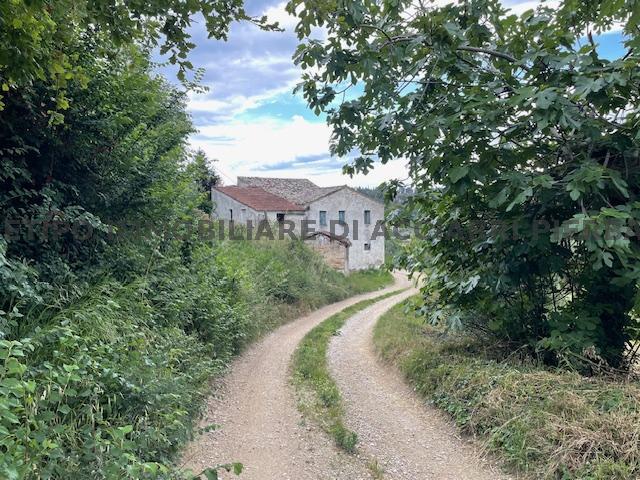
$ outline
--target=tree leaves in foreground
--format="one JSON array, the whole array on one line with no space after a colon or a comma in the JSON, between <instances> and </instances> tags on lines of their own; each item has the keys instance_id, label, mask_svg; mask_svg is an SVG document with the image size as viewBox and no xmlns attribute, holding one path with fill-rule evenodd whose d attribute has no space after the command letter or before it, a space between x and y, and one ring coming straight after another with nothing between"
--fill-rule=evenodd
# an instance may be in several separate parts
<instances>
[{"instance_id":1,"label":"tree leaves in foreground","mask_svg":"<svg viewBox=\"0 0 640 480\"><path fill-rule=\"evenodd\" d=\"M400 265L429 279L424 295L438 303L426 309L434 321L444 318L454 324L462 322L494 333L515 345L527 345L546 353L549 361L580 356L621 366L627 344L638 331L638 320L631 315L640 275L640 247L637 235L640 218L640 5L634 0L587 1L567 0L554 9L545 4L516 16L496 0L476 0L441 6L425 2L397 1L340 1L310 2L291 0L287 8L301 18L296 31L302 40L294 59L305 71L300 87L311 109L326 111L334 134L331 152L342 156L356 150L362 154L344 170L349 173L369 171L375 162L405 157L416 194L406 205L402 219L415 223L421 234ZM599 43L610 29L622 30L619 57L607 60ZM326 26L326 40L310 39L311 26ZM399 183L390 184L391 194Z\"/></svg>"},{"instance_id":2,"label":"tree leaves in foreground","mask_svg":"<svg viewBox=\"0 0 640 480\"><path fill-rule=\"evenodd\" d=\"M189 30L197 14L201 13L209 38L226 41L231 23L238 21L249 21L266 30L278 29L277 24L268 24L266 17L256 18L246 14L243 0L155 0L122 2L111 0L8 0L0 2L0 112L3 107L3 98L7 92L23 88L38 80L50 80L56 87L56 103L52 110L65 110L70 102L63 92L72 80L84 85L88 78L76 54L68 51L69 47L78 43L78 36L107 38L107 42L95 46L95 56L108 56L113 48L117 49L125 45L137 44L150 48L159 47L161 55L168 54L169 63L178 65L178 79L185 81L187 72L194 68L187 55L194 47Z\"/></svg>"}]
</instances>

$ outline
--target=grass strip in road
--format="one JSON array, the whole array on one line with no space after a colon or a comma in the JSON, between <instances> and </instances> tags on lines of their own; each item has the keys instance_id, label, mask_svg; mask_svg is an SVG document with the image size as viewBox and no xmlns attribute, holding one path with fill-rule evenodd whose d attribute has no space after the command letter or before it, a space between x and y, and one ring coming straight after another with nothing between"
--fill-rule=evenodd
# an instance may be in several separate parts
<instances>
[{"instance_id":1,"label":"grass strip in road","mask_svg":"<svg viewBox=\"0 0 640 480\"><path fill-rule=\"evenodd\" d=\"M507 357L488 342L465 335L448 334L428 325L401 302L381 317L374 330L374 343L381 357L397 366L418 392L452 417L462 430L484 442L488 450L500 458L522 479L543 479L626 480L640 477L640 383L629 379L600 377L586 377L564 369L544 367L531 359Z\"/></svg>"},{"instance_id":2,"label":"grass strip in road","mask_svg":"<svg viewBox=\"0 0 640 480\"><path fill-rule=\"evenodd\" d=\"M405 289L400 289L376 297L358 302L333 315L314 328L304 337L293 356L293 381L298 397L298 407L304 415L314 420L328 433L332 436L338 446L348 452L354 452L357 440L357 435L345 427L343 421L344 409L339 389L329 374L327 362L327 351L330 340L345 323L347 319L364 309L388 297L399 294Z\"/></svg>"}]
</instances>

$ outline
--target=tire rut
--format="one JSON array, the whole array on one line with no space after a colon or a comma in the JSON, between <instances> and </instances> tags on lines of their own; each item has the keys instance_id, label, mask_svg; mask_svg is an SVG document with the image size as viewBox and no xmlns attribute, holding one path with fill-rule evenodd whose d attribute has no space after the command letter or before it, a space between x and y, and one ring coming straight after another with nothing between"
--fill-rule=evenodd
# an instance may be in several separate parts
<instances>
[{"instance_id":1,"label":"tire rut","mask_svg":"<svg viewBox=\"0 0 640 480\"><path fill-rule=\"evenodd\" d=\"M504 478L500 471L483 460L476 449L468 442L459 437L455 428L438 410L425 404L400 377L396 369L381 364L374 350L373 341L373 329L379 317L395 304L417 292L410 290L379 302L351 317L330 344L328 354L329 369L339 388L345 403L345 425L358 434L358 456L377 462L385 480L492 480Z\"/></svg>"},{"instance_id":2,"label":"tire rut","mask_svg":"<svg viewBox=\"0 0 640 480\"><path fill-rule=\"evenodd\" d=\"M295 349L306 333L330 316L362 300L375 297L397 289L407 282L397 275L395 284L382 290L353 297L324 307L277 329L252 346L233 363L228 374L220 381L215 393L208 401L200 427L215 424L221 427L201 435L187 447L183 455L183 467L198 473L207 467L226 462L242 462L245 469L240 477L225 473L220 473L220 478L232 478L270 480L323 480L344 479L355 480L372 478L368 469L355 458L337 449L329 438L315 426L306 425L296 406L295 398L289 380L289 363Z\"/></svg>"}]
</instances>

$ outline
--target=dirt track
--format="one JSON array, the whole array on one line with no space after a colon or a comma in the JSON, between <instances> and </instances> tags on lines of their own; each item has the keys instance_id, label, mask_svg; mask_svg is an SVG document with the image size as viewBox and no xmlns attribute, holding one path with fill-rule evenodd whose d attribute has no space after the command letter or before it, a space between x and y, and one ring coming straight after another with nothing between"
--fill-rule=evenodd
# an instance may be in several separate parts
<instances>
[{"instance_id":1,"label":"dirt track","mask_svg":"<svg viewBox=\"0 0 640 480\"><path fill-rule=\"evenodd\" d=\"M396 370L381 364L374 351L372 336L374 327L379 317L400 300L416 293L411 291L383 300L351 317L338 335L332 339L329 350L329 365L332 376L336 381L345 402L347 426L358 434L358 445L359 455L377 463L386 480L466 480L491 480L503 478L500 472L485 464L470 445L458 437L456 430L435 408L425 405L402 379Z\"/></svg>"},{"instance_id":2,"label":"dirt track","mask_svg":"<svg viewBox=\"0 0 640 480\"><path fill-rule=\"evenodd\" d=\"M214 397L210 398L201 426L216 424L222 427L202 435L187 448L183 457L184 466L197 473L206 467L221 463L238 461L245 465L241 478L225 473L220 477L250 480L325 480L332 479L355 480L374 478L369 464L375 459L388 471L384 478L418 480L456 478L498 478L482 467L464 442L455 437L455 430L436 413L425 409L397 377L378 365L370 348L371 329L378 316L409 293L396 295L364 310L350 319L344 329L344 334L332 342L330 363L347 403L348 423L360 436L360 455L349 455L337 449L328 435L311 425L307 425L298 411L289 378L289 365L293 352L306 333L325 319L352 304L409 285L405 278L398 274L395 284L387 289L358 296L327 306L281 327L250 348L232 366Z\"/></svg>"},{"instance_id":3,"label":"dirt track","mask_svg":"<svg viewBox=\"0 0 640 480\"><path fill-rule=\"evenodd\" d=\"M295 349L306 333L328 317L361 300L378 296L401 287L399 279L393 286L329 305L279 328L251 347L234 363L216 395L209 400L201 426L216 424L223 428L203 434L188 447L183 457L186 467L197 473L207 466L234 461L244 463L244 471L239 479L256 480L350 479L371 478L365 466L361 466L356 459L336 449L329 438L315 427L306 425L297 409L289 378L289 363ZM225 473L221 478L239 478Z\"/></svg>"}]
</instances>

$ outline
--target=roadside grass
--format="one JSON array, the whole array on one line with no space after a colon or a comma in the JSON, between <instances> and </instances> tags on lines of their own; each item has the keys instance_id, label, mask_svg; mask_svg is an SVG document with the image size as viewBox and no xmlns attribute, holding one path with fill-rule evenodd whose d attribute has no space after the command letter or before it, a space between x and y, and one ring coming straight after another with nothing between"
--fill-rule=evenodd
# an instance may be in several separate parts
<instances>
[{"instance_id":1,"label":"roadside grass","mask_svg":"<svg viewBox=\"0 0 640 480\"><path fill-rule=\"evenodd\" d=\"M343 424L344 409L339 389L329 374L327 362L327 351L330 340L351 316L381 300L400 293L404 289L400 289L373 298L361 301L333 315L311 330L303 339L294 354L292 364L293 381L298 397L298 407L303 414L315 421L328 433L333 437L337 446L350 453L354 452L358 436Z\"/></svg>"},{"instance_id":2,"label":"roadside grass","mask_svg":"<svg viewBox=\"0 0 640 480\"><path fill-rule=\"evenodd\" d=\"M393 277L389 271L384 269L369 269L353 272L346 276L346 281L349 292L353 295L373 291L390 285L393 281Z\"/></svg>"},{"instance_id":3,"label":"roadside grass","mask_svg":"<svg viewBox=\"0 0 640 480\"><path fill-rule=\"evenodd\" d=\"M251 320L245 333L245 343L249 344L279 326L322 306L359 294L380 289L392 284L394 279L390 272L384 269L369 269L346 274L339 272L328 266L322 257L302 243L285 240L273 241L269 240L257 241L232 241L228 240L221 243L216 250L216 263L222 266L225 272L229 272L239 287L239 298Z\"/></svg>"},{"instance_id":4,"label":"roadside grass","mask_svg":"<svg viewBox=\"0 0 640 480\"><path fill-rule=\"evenodd\" d=\"M640 383L632 381L598 377L588 378L566 370L552 370L521 359L496 360L495 353L477 339L444 333L428 326L407 309L407 302L401 302L384 315L375 327L374 342L381 356L398 367L419 393L450 415L464 432L475 436L511 469L523 478L566 479L632 479L640 476Z\"/></svg>"}]
</instances>

